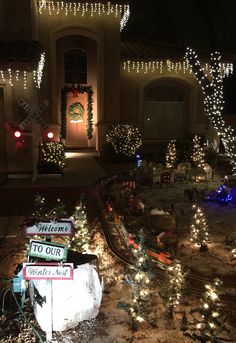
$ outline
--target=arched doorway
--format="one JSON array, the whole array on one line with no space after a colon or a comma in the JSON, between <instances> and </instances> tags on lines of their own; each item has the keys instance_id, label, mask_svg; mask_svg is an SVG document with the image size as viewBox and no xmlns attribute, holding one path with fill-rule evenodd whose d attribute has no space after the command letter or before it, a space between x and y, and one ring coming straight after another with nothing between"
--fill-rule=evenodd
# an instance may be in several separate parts
<instances>
[{"instance_id":1,"label":"arched doorway","mask_svg":"<svg viewBox=\"0 0 236 343\"><path fill-rule=\"evenodd\" d=\"M147 86L144 90L144 114L143 118L144 122L144 138L147 140L166 140L182 138L186 135L188 127L188 121L187 114L189 93L189 89L185 84L177 80L161 79Z\"/></svg>"},{"instance_id":2,"label":"arched doorway","mask_svg":"<svg viewBox=\"0 0 236 343\"><path fill-rule=\"evenodd\" d=\"M90 38L79 34L69 34L56 39L57 81L57 91L59 100L58 105L58 111L61 112L61 102L60 95L63 88L71 89L72 91L68 91L66 95L66 137L65 144L67 148L78 148L95 147L96 143L96 135L95 126L97 122L97 99L98 71L97 54L98 56L97 46L97 42ZM93 136L91 140L88 139L87 128L87 120L88 96L86 92L73 92L73 89L76 89L78 85L87 86L91 86L93 91Z\"/></svg>"}]
</instances>

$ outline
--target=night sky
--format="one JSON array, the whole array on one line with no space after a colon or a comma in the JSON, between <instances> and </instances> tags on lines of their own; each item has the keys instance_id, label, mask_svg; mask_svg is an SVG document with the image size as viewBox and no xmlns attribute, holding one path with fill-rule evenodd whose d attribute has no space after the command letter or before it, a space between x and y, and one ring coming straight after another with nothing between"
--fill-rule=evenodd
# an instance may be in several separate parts
<instances>
[{"instance_id":1,"label":"night sky","mask_svg":"<svg viewBox=\"0 0 236 343\"><path fill-rule=\"evenodd\" d=\"M194 48L198 51L210 51L217 50L221 52L230 53L234 62L234 75L226 79L224 90L226 104L225 105L225 113L232 113L236 114L236 35L236 0L131 0L131 16L122 34L122 39L136 39L161 43L183 47L190 46Z\"/></svg>"}]
</instances>

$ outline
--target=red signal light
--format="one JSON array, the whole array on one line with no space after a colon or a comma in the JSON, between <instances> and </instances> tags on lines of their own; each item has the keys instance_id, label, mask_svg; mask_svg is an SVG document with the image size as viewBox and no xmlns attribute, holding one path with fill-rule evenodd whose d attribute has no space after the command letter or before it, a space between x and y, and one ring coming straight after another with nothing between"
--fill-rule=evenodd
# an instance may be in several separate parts
<instances>
[{"instance_id":1,"label":"red signal light","mask_svg":"<svg viewBox=\"0 0 236 343\"><path fill-rule=\"evenodd\" d=\"M21 136L21 132L18 130L17 129L14 133L14 135L16 138L20 138Z\"/></svg>"},{"instance_id":2,"label":"red signal light","mask_svg":"<svg viewBox=\"0 0 236 343\"><path fill-rule=\"evenodd\" d=\"M48 132L47 135L48 138L51 139L55 136L54 135L53 132Z\"/></svg>"}]
</instances>

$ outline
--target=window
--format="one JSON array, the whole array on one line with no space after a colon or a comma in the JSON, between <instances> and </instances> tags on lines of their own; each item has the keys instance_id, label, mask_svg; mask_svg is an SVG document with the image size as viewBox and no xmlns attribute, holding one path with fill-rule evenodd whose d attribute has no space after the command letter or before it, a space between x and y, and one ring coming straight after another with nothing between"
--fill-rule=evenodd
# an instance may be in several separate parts
<instances>
[{"instance_id":1,"label":"window","mask_svg":"<svg viewBox=\"0 0 236 343\"><path fill-rule=\"evenodd\" d=\"M65 83L66 83L75 84L73 83L87 84L87 56L86 52L80 49L72 49L64 53L64 61L65 79Z\"/></svg>"}]
</instances>

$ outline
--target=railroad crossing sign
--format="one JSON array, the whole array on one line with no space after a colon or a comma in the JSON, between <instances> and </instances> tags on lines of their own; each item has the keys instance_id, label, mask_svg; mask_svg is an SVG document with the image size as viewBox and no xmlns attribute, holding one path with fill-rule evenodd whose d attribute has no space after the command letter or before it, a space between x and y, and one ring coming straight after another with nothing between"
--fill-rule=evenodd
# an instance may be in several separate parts
<instances>
[{"instance_id":1,"label":"railroad crossing sign","mask_svg":"<svg viewBox=\"0 0 236 343\"><path fill-rule=\"evenodd\" d=\"M41 113L49 106L49 102L46 100L43 101L40 106L36 105L31 106L22 98L18 98L17 101L18 106L20 107L26 112L27 116L19 125L20 129L24 130L28 125L34 121L41 125L42 128L45 128L47 125L45 121L40 117Z\"/></svg>"}]
</instances>

